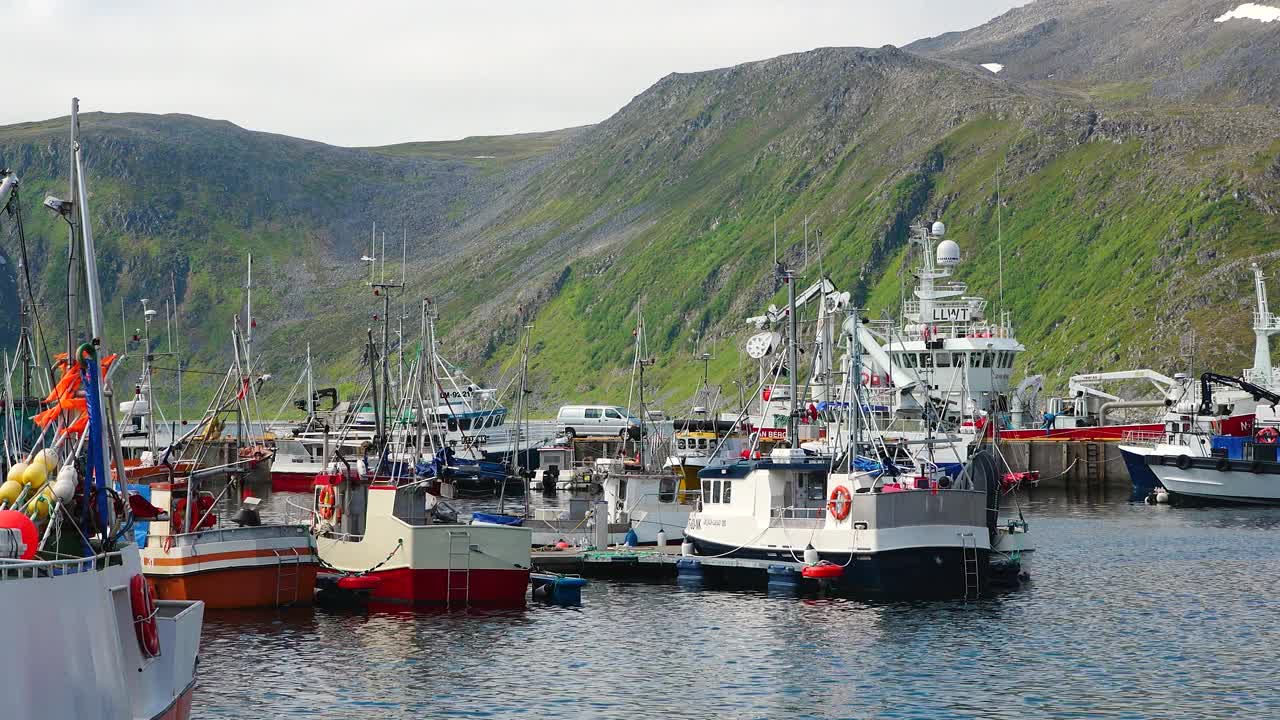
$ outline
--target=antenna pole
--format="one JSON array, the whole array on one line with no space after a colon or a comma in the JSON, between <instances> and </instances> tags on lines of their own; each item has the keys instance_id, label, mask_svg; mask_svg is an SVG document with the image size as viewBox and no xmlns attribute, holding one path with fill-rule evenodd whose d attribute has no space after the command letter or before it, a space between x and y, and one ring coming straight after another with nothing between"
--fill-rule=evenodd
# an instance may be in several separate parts
<instances>
[{"instance_id":1,"label":"antenna pole","mask_svg":"<svg viewBox=\"0 0 1280 720\"><path fill-rule=\"evenodd\" d=\"M997 235L998 257L998 275L1000 311L1003 315L1004 307L1003 282L1002 226L1002 205L1001 182L1001 163L998 161L996 171L997 195Z\"/></svg>"}]
</instances>

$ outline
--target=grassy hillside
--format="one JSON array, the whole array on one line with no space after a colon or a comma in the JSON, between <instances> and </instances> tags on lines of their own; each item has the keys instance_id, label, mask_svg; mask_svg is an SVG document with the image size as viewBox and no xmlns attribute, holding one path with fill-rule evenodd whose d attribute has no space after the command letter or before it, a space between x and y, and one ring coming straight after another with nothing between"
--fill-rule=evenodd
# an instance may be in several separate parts
<instances>
[{"instance_id":1,"label":"grassy hillside","mask_svg":"<svg viewBox=\"0 0 1280 720\"><path fill-rule=\"evenodd\" d=\"M118 328L121 297L135 327L142 296L163 303L172 278L193 367L225 368L230 321L241 305L245 253L254 251L258 366L276 375L280 395L291 383L309 342L326 382L359 385L362 338L382 305L366 286L371 225L387 229L387 275L400 277L400 236L408 230L406 287L391 306L414 340L419 302L429 296L440 310L444 352L490 382L511 365L523 310L534 322L532 369L536 403L545 410L570 399L624 400L628 389L638 307L644 314L647 343L658 362L648 375L668 409L682 408L701 378L700 351L713 353L709 371L728 396L756 372L738 351L748 331L742 319L784 299L774 275L775 241L779 260L800 272L802 288L825 272L872 315L895 311L903 284L909 223L942 218L965 255L958 273L999 312L1008 311L1027 350L1022 371L1044 372L1055 388L1076 372L1139 366L1235 371L1250 359L1250 261L1280 275L1280 118L1272 106L1188 105L1150 73L1077 73L1061 81L978 70L963 52L987 52L1014 36L1009 53L1057 47L1098 8L1119 12L1116 2L1054 0L1029 6L1056 19L1049 32L1019 33L1028 15L1013 13L974 31L921 43L918 50L827 48L709 72L667 76L599 125L549 133L350 149L242 130L226 123L182 116L88 115L82 118L111 329ZM37 205L44 192L65 193L66 121L0 127L0 163L20 173L38 291L52 309L61 308L65 231ZM18 256L13 238L4 238L1 273L12 276ZM1250 47L1260 41L1255 29L1212 34ZM1242 82L1229 62L1208 88ZM1179 13L1184 0L1164 0L1153 12ZM1184 358L1182 337L1194 332L1197 356ZM2 311L14 309L10 276ZM1107 42L1123 42L1123 22ZM56 312L43 315L56 332Z\"/></svg>"}]
</instances>

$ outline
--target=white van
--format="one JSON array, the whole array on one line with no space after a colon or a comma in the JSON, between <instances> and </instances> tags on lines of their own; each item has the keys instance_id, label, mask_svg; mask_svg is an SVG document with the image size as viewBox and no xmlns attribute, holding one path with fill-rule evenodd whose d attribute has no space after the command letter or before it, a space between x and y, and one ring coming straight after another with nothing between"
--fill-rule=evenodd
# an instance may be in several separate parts
<instances>
[{"instance_id":1,"label":"white van","mask_svg":"<svg viewBox=\"0 0 1280 720\"><path fill-rule=\"evenodd\" d=\"M640 420L632 415L624 407L600 405L571 405L560 407L557 417L557 430L566 437L571 439L576 436L622 436L639 437L641 424Z\"/></svg>"}]
</instances>

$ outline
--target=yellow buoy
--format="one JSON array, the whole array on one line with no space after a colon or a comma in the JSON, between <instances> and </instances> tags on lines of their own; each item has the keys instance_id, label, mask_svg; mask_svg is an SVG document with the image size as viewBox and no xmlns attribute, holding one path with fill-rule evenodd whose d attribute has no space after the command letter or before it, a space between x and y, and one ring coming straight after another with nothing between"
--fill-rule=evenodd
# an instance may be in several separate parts
<instances>
[{"instance_id":1,"label":"yellow buoy","mask_svg":"<svg viewBox=\"0 0 1280 720\"><path fill-rule=\"evenodd\" d=\"M24 483L30 485L33 490L41 488L45 483L48 477L49 470L42 462L34 462L24 471L22 479Z\"/></svg>"},{"instance_id":2,"label":"yellow buoy","mask_svg":"<svg viewBox=\"0 0 1280 720\"><path fill-rule=\"evenodd\" d=\"M40 492L27 503L25 511L28 516L33 516L39 520L43 520L48 517L53 505L53 499L51 487L44 487Z\"/></svg>"},{"instance_id":3,"label":"yellow buoy","mask_svg":"<svg viewBox=\"0 0 1280 720\"><path fill-rule=\"evenodd\" d=\"M23 488L23 483L10 479L0 485L0 500L10 505L16 501Z\"/></svg>"},{"instance_id":4,"label":"yellow buoy","mask_svg":"<svg viewBox=\"0 0 1280 720\"><path fill-rule=\"evenodd\" d=\"M57 451L51 448L47 448L37 453L31 464L39 463L44 465L48 472L52 472L57 469L59 462Z\"/></svg>"},{"instance_id":5,"label":"yellow buoy","mask_svg":"<svg viewBox=\"0 0 1280 720\"><path fill-rule=\"evenodd\" d=\"M23 483L23 475L28 468L28 464L24 462L18 462L11 466L7 474L6 479L13 482Z\"/></svg>"}]
</instances>

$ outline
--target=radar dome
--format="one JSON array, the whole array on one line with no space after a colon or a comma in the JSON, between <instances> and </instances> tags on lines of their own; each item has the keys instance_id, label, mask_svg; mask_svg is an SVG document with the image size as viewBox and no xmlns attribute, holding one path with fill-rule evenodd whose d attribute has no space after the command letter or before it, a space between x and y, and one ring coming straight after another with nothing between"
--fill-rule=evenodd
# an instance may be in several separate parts
<instances>
[{"instance_id":1,"label":"radar dome","mask_svg":"<svg viewBox=\"0 0 1280 720\"><path fill-rule=\"evenodd\" d=\"M944 223L940 221L935 221L932 225L931 230L932 234L939 237L944 235L946 231L946 227Z\"/></svg>"},{"instance_id":2,"label":"radar dome","mask_svg":"<svg viewBox=\"0 0 1280 720\"><path fill-rule=\"evenodd\" d=\"M938 244L936 252L937 263L942 266L952 266L957 265L960 261L960 249L957 243L951 240L945 240Z\"/></svg>"}]
</instances>

